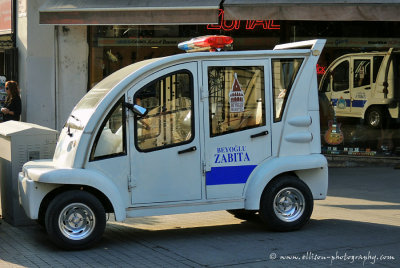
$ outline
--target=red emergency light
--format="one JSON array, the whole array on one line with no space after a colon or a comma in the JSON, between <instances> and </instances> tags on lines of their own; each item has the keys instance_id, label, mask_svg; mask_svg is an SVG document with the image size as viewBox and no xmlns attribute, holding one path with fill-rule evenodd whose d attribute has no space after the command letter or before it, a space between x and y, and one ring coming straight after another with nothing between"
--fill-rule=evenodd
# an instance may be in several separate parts
<instances>
[{"instance_id":1,"label":"red emergency light","mask_svg":"<svg viewBox=\"0 0 400 268\"><path fill-rule=\"evenodd\" d=\"M187 51L185 52L206 51L206 50L213 51L218 51L227 46L233 43L233 38L228 36L216 35L212 35L208 36L205 36L194 38L188 41L182 42L178 44L178 48Z\"/></svg>"}]
</instances>

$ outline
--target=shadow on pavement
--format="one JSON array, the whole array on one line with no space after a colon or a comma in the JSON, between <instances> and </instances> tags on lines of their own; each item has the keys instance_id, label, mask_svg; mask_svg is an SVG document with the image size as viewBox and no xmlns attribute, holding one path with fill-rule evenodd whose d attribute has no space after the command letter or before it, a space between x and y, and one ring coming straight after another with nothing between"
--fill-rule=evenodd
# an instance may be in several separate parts
<instances>
[{"instance_id":1,"label":"shadow on pavement","mask_svg":"<svg viewBox=\"0 0 400 268\"><path fill-rule=\"evenodd\" d=\"M362 168L329 168L329 179L328 196L342 197L358 199L396 203L400 204L400 196L398 193L398 189L400 189L400 170L389 167L366 167Z\"/></svg>"},{"instance_id":2,"label":"shadow on pavement","mask_svg":"<svg viewBox=\"0 0 400 268\"><path fill-rule=\"evenodd\" d=\"M270 262L269 257L271 251L279 256L296 254L301 255L307 252L332 255L338 252L349 254L353 252L393 255L397 253L394 263L399 264L400 257L397 249L400 247L400 227L394 226L331 219L327 220L311 220L302 230L286 233L277 233L266 230L262 224L255 222L244 222L215 226L176 228L164 230L150 230L135 228L135 225L121 225L117 223L109 223L102 240L92 248L84 251L75 251L68 252L59 250L52 245L40 227L36 226L16 228L3 223L0 228L0 259L9 264L29 267L70 266L75 265L143 267L147 265L154 266L161 266L165 264L183 266L209 266L214 267L230 265ZM295 263L291 264L309 267L309 263ZM330 264L321 261L320 265ZM164 224L161 217L160 224Z\"/></svg>"}]
</instances>

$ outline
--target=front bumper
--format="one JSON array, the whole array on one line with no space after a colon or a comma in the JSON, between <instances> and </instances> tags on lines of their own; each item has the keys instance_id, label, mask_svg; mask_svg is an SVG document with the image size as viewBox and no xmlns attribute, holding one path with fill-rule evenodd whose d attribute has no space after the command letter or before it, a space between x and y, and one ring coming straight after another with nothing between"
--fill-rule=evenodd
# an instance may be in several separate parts
<instances>
[{"instance_id":1,"label":"front bumper","mask_svg":"<svg viewBox=\"0 0 400 268\"><path fill-rule=\"evenodd\" d=\"M54 184L42 183L34 181L25 176L26 172L20 172L18 178L18 183L19 199L20 203L24 209L26 214L29 218L34 220L38 219L38 216L40 205L43 199L49 192L58 187L58 185Z\"/></svg>"},{"instance_id":2,"label":"front bumper","mask_svg":"<svg viewBox=\"0 0 400 268\"><path fill-rule=\"evenodd\" d=\"M24 176L23 172L20 172L18 177L18 181L19 199L20 203L24 209L28 217L32 219L38 219L38 213L40 202L39 204L35 204L35 202L32 202L34 194L34 187L35 182L31 180Z\"/></svg>"}]
</instances>

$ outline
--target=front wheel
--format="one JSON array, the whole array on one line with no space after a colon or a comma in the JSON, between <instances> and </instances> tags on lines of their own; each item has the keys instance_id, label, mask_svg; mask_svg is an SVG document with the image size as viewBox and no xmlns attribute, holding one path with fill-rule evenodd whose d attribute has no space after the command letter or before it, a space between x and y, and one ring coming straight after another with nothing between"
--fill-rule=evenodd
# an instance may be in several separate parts
<instances>
[{"instance_id":1,"label":"front wheel","mask_svg":"<svg viewBox=\"0 0 400 268\"><path fill-rule=\"evenodd\" d=\"M311 216L313 209L313 197L311 191L305 183L293 175L286 175L278 178L271 182L271 184L266 187L262 195L260 203L260 209L259 213L262 220L267 226L270 229L276 231L291 231L299 229L305 224L307 223Z\"/></svg>"},{"instance_id":2,"label":"front wheel","mask_svg":"<svg viewBox=\"0 0 400 268\"><path fill-rule=\"evenodd\" d=\"M57 245L65 249L72 250L80 249L88 247L100 239L104 231L106 223L106 217L104 208L99 200L93 195L87 192L76 190L72 190L63 193L55 197L48 206L45 217L45 221L46 229L52 241Z\"/></svg>"}]
</instances>

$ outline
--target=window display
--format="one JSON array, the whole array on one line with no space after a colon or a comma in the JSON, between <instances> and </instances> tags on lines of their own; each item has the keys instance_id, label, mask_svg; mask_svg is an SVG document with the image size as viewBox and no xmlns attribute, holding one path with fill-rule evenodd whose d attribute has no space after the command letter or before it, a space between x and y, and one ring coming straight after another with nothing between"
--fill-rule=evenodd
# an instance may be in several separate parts
<instances>
[{"instance_id":1,"label":"window display","mask_svg":"<svg viewBox=\"0 0 400 268\"><path fill-rule=\"evenodd\" d=\"M400 156L400 22L370 22L350 21L346 22L310 21L225 21L221 12L220 23L215 25L171 25L157 26L153 25L139 26L126 25L104 26L89 26L90 57L89 82L89 89L106 76L119 69L132 63L145 59L182 53L176 46L180 42L200 35L220 34L233 37L232 51L242 50L271 49L279 43L322 38L328 40L316 67L318 77L320 106L322 151L328 155L344 155L376 157ZM272 84L275 96L272 109L274 122L280 122L282 108L285 104L285 99L290 96L290 87L302 62L296 59L281 59L271 62L273 70L281 70L281 74L273 71ZM219 110L218 116L221 123L213 125L213 135L221 135L227 131L227 112L221 108L230 101L229 89L223 95L225 104L216 98L219 93L215 92L215 102L210 109ZM236 72L241 90L247 86L248 81L242 81L244 72ZM235 80L235 71L230 71L222 77ZM223 70L212 69L215 75ZM276 25L280 27L263 27L266 25ZM236 107L239 111L241 107L239 102ZM280 83L275 82L279 77Z\"/></svg>"},{"instance_id":2,"label":"window display","mask_svg":"<svg viewBox=\"0 0 400 268\"><path fill-rule=\"evenodd\" d=\"M399 119L399 96L400 92L399 83L399 54L391 48L386 52L370 52L347 54L336 59L327 69L320 83L321 104L326 109L321 109L322 113L332 112L327 114L321 114L325 118L329 118L326 132L323 137L326 144L326 153L335 154L344 154L370 156L377 155L396 155L400 148L395 144L396 139L397 119Z\"/></svg>"},{"instance_id":3,"label":"window display","mask_svg":"<svg viewBox=\"0 0 400 268\"><path fill-rule=\"evenodd\" d=\"M4 76L0 76L0 107L3 107L4 103L6 99L7 94L5 90L6 77Z\"/></svg>"}]
</instances>

